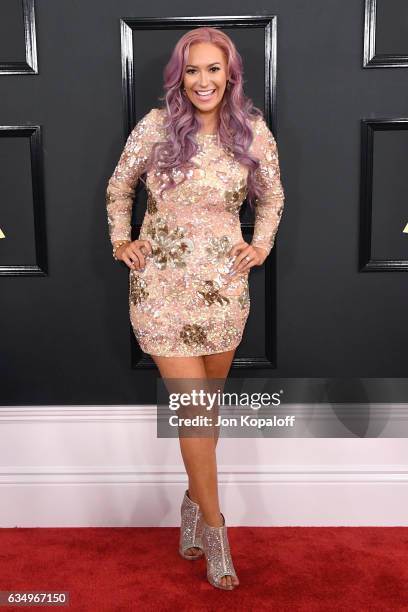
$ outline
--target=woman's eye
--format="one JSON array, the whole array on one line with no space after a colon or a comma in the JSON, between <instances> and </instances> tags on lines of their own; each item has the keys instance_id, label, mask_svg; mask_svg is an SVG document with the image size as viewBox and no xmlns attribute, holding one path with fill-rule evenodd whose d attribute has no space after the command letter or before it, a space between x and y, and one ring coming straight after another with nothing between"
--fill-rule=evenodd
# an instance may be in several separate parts
<instances>
[{"instance_id":1,"label":"woman's eye","mask_svg":"<svg viewBox=\"0 0 408 612\"><path fill-rule=\"evenodd\" d=\"M196 71L195 70L195 69L189 68L191 69L187 69L186 72L187 74L191 74ZM212 71L216 71L220 70L220 68L216 66L215 66L210 69Z\"/></svg>"}]
</instances>

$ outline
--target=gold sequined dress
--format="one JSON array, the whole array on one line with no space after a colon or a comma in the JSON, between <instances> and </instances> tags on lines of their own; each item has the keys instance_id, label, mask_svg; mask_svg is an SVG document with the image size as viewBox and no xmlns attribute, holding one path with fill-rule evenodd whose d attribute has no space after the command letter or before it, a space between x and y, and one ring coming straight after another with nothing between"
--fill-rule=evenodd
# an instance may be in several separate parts
<instances>
[{"instance_id":1,"label":"gold sequined dress","mask_svg":"<svg viewBox=\"0 0 408 612\"><path fill-rule=\"evenodd\" d=\"M195 356L223 352L236 348L241 340L250 309L248 271L231 277L228 273L232 264L229 254L232 247L243 239L238 212L246 196L248 169L234 158L232 153L218 142L218 135L195 134L199 152L191 159L196 166L187 171L187 179L181 183L182 173L173 172L176 187L165 190L161 199L158 191L165 179L158 168L146 172L145 182L148 199L139 239L150 240L153 255L147 256L144 270L129 270L129 311L131 324L141 349L148 354L163 356ZM112 244L119 240L131 240L131 216L136 184L142 174L154 142L166 140L163 126L166 109L152 108L135 126L129 136L116 167L107 185L106 204L110 239ZM261 161L257 172L263 187L263 195L256 201L254 231L252 245L262 247L268 255L273 246L284 204L284 194L281 182L276 142L264 119L260 117L252 120L253 138L250 149Z\"/></svg>"}]
</instances>

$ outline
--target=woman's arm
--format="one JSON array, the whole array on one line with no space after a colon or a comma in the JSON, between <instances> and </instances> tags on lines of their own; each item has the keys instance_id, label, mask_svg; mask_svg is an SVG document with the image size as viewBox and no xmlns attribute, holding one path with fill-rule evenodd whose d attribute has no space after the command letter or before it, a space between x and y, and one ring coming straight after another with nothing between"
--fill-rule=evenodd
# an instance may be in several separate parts
<instances>
[{"instance_id":1,"label":"woman's arm","mask_svg":"<svg viewBox=\"0 0 408 612\"><path fill-rule=\"evenodd\" d=\"M255 201L255 219L252 246L262 248L268 256L273 246L283 210L285 196L280 177L279 156L276 141L262 116L255 121L254 134L254 153L260 160L260 164L255 174L259 180L262 187L262 195Z\"/></svg>"},{"instance_id":2,"label":"woman's arm","mask_svg":"<svg viewBox=\"0 0 408 612\"><path fill-rule=\"evenodd\" d=\"M158 109L154 108L143 116L130 133L115 169L108 182L106 193L106 206L110 240L114 248L122 242L131 240L131 216L136 184L143 173L153 144L157 139Z\"/></svg>"}]
</instances>

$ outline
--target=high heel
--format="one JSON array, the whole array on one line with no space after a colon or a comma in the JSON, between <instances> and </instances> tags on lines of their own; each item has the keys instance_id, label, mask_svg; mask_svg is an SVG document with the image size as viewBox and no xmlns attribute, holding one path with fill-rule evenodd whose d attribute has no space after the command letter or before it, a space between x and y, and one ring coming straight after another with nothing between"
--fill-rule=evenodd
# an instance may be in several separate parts
<instances>
[{"instance_id":1,"label":"high heel","mask_svg":"<svg viewBox=\"0 0 408 612\"><path fill-rule=\"evenodd\" d=\"M202 544L207 563L207 580L215 587L226 590L232 590L239 584L232 584L229 586L223 586L220 582L222 577L227 576L238 578L232 561L224 515L221 513L223 520L223 525L219 527L210 526L202 519L203 524L202 533Z\"/></svg>"},{"instance_id":2,"label":"high heel","mask_svg":"<svg viewBox=\"0 0 408 612\"><path fill-rule=\"evenodd\" d=\"M188 488L185 492L181 507L181 521L179 547L179 553L184 559L193 560L201 558L203 555L201 535L202 533L202 514L198 504L191 500L188 494ZM185 552L190 548L201 548L200 552L194 555L188 554Z\"/></svg>"}]
</instances>

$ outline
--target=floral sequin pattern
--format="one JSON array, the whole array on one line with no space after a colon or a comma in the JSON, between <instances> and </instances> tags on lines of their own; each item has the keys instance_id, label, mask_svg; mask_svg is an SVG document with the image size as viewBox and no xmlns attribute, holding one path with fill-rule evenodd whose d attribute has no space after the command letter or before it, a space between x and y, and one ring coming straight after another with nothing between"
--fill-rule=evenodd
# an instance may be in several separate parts
<instances>
[{"instance_id":1,"label":"floral sequin pattern","mask_svg":"<svg viewBox=\"0 0 408 612\"><path fill-rule=\"evenodd\" d=\"M264 120L260 118L254 123L254 140L252 145L254 154L259 158L259 166L254 174L261 185L262 195L255 200L255 221L252 245L261 247L269 254L274 245L276 235L282 216L284 205L285 195L280 176L279 156L275 139Z\"/></svg>"},{"instance_id":2,"label":"floral sequin pattern","mask_svg":"<svg viewBox=\"0 0 408 612\"><path fill-rule=\"evenodd\" d=\"M129 135L119 160L107 185L105 198L108 222L109 235L112 245L119 240L131 240L131 217L136 185L139 179L144 172L153 144L164 139L164 132L162 126L162 120L159 109L153 108L137 123Z\"/></svg>"},{"instance_id":3,"label":"floral sequin pattern","mask_svg":"<svg viewBox=\"0 0 408 612\"><path fill-rule=\"evenodd\" d=\"M247 283L246 283L242 292L239 296L238 298L238 302L242 310L250 306L250 300L249 287Z\"/></svg>"},{"instance_id":4,"label":"floral sequin pattern","mask_svg":"<svg viewBox=\"0 0 408 612\"><path fill-rule=\"evenodd\" d=\"M214 263L223 261L227 257L229 256L229 253L232 247L231 239L227 235L217 236L209 236L207 247L206 245L206 253L209 261L214 262Z\"/></svg>"},{"instance_id":5,"label":"floral sequin pattern","mask_svg":"<svg viewBox=\"0 0 408 612\"><path fill-rule=\"evenodd\" d=\"M206 341L206 335L205 331L201 325L195 324L185 324L180 332L180 337L184 344L191 347L192 346L203 345Z\"/></svg>"},{"instance_id":6,"label":"floral sequin pattern","mask_svg":"<svg viewBox=\"0 0 408 612\"><path fill-rule=\"evenodd\" d=\"M131 303L135 306L139 304L144 300L146 300L149 295L147 288L147 284L145 280L141 277L135 274L134 271L130 271L130 299Z\"/></svg>"},{"instance_id":7,"label":"floral sequin pattern","mask_svg":"<svg viewBox=\"0 0 408 612\"><path fill-rule=\"evenodd\" d=\"M225 191L225 206L227 211L233 214L238 214L240 210L242 204L247 194L247 185L245 180L241 179L237 189Z\"/></svg>"},{"instance_id":8,"label":"floral sequin pattern","mask_svg":"<svg viewBox=\"0 0 408 612\"><path fill-rule=\"evenodd\" d=\"M146 187L147 195L147 212L151 215L155 214L159 211L158 210L157 200L152 191L149 187Z\"/></svg>"},{"instance_id":9,"label":"floral sequin pattern","mask_svg":"<svg viewBox=\"0 0 408 612\"><path fill-rule=\"evenodd\" d=\"M152 248L145 251L145 265L143 269L130 270L129 311L133 331L142 351L150 355L167 356L197 356L225 352L236 348L242 339L250 308L249 271L236 275L229 275L233 262L230 251L242 238L239 211L247 195L247 169L213 135L198 135L197 150L185 180L179 171L172 172L176 187L161 191L169 177L157 166L145 173L146 164L154 142L166 141L167 108L153 108L140 120L130 134L113 174L109 180L106 195L106 208L111 241L130 239L133 198L137 182L144 174L147 197L146 211L140 231L140 240L147 240ZM249 150L259 161L257 176L261 189L256 202L253 244L270 253L282 215L284 198L280 177L276 142L264 119L260 117L252 120L253 139Z\"/></svg>"},{"instance_id":10,"label":"floral sequin pattern","mask_svg":"<svg viewBox=\"0 0 408 612\"><path fill-rule=\"evenodd\" d=\"M202 297L206 305L210 306L214 304L219 304L222 306L229 303L229 298L221 294L222 285L216 281L212 280L206 280L202 289L197 291L198 295Z\"/></svg>"},{"instance_id":11,"label":"floral sequin pattern","mask_svg":"<svg viewBox=\"0 0 408 612\"><path fill-rule=\"evenodd\" d=\"M158 268L162 270L168 267L185 268L189 257L194 249L194 244L192 240L185 236L184 228L179 226L173 227L169 227L169 223L164 217L158 217L154 220L150 220L145 232L152 242L152 257L155 264Z\"/></svg>"}]
</instances>

